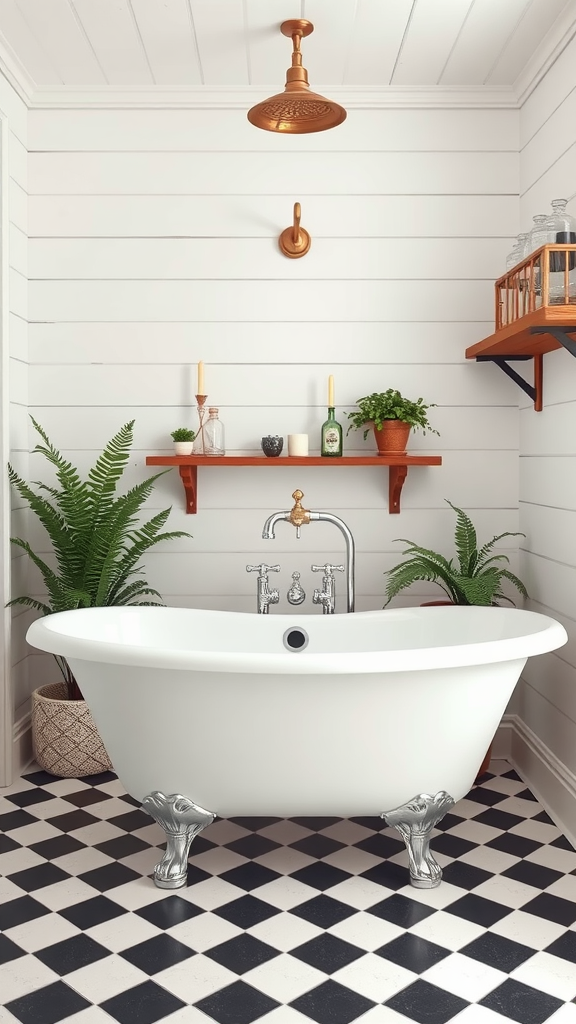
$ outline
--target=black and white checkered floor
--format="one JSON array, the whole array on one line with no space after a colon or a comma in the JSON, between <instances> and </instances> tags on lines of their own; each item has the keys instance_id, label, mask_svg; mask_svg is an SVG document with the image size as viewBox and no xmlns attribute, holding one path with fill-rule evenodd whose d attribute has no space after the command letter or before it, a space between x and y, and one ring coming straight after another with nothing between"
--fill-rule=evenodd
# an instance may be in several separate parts
<instances>
[{"instance_id":1,"label":"black and white checkered floor","mask_svg":"<svg viewBox=\"0 0 576 1024\"><path fill-rule=\"evenodd\" d=\"M576 853L507 762L494 761L482 781L440 824L431 845L445 873L440 888L426 891L409 886L406 852L398 834L377 818L219 819L192 843L188 887L171 893L155 887L150 877L164 837L161 830L125 793L112 772L82 780L63 780L32 770L0 795L0 1024L111 1024L211 1024L311 1024L408 1024L503 1024L507 1019L525 1024L576 1024Z\"/></svg>"}]
</instances>

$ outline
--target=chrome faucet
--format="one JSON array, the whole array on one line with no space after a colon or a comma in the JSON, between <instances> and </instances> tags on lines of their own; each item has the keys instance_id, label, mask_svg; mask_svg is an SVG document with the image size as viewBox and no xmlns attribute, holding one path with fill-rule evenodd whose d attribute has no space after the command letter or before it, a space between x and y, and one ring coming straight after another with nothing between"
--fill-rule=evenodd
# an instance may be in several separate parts
<instances>
[{"instance_id":1,"label":"chrome faucet","mask_svg":"<svg viewBox=\"0 0 576 1024\"><path fill-rule=\"evenodd\" d=\"M342 565L334 565L327 563L323 565L312 565L310 569L314 572L319 572L323 571L322 586L322 590L315 589L313 593L313 603L322 605L323 614L334 614L335 610L335 579L334 570L344 572L345 567Z\"/></svg>"},{"instance_id":2,"label":"chrome faucet","mask_svg":"<svg viewBox=\"0 0 576 1024\"><path fill-rule=\"evenodd\" d=\"M290 522L296 529L296 535L299 539L301 526L308 524L313 521L322 521L331 523L337 527L343 535L346 543L346 575L347 597L347 612L353 612L355 603L355 545L353 536L349 528L339 517L328 512L317 512L304 509L301 502L304 495L301 490L297 490L292 493L295 503L292 509L273 513L265 522L262 534L263 539L275 539L275 527L278 522L283 521Z\"/></svg>"},{"instance_id":3,"label":"chrome faucet","mask_svg":"<svg viewBox=\"0 0 576 1024\"><path fill-rule=\"evenodd\" d=\"M246 572L258 571L257 584L257 608L258 614L268 614L270 604L277 604L279 601L279 591L276 589L270 590L269 586L268 575L269 571L280 572L280 565L270 566L265 563L257 565L246 565Z\"/></svg>"}]
</instances>

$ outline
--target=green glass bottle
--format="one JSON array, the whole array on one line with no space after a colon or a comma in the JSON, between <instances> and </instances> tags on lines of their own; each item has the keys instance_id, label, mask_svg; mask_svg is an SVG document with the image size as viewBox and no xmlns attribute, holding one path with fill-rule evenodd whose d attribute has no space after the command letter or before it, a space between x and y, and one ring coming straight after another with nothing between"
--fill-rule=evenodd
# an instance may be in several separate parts
<instances>
[{"instance_id":1,"label":"green glass bottle","mask_svg":"<svg viewBox=\"0 0 576 1024\"><path fill-rule=\"evenodd\" d=\"M335 416L335 407L328 407L328 418L323 424L321 430L321 455L327 457L342 457L343 451L343 432L341 424L336 421Z\"/></svg>"}]
</instances>

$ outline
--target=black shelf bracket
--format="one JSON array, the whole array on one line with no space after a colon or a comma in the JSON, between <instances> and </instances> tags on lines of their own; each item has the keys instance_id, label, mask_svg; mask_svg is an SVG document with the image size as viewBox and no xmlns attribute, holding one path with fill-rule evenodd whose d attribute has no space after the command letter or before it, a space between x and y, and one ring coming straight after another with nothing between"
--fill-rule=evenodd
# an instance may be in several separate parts
<instances>
[{"instance_id":1,"label":"black shelf bracket","mask_svg":"<svg viewBox=\"0 0 576 1024\"><path fill-rule=\"evenodd\" d=\"M534 326L530 328L530 333L535 334L551 334L572 356L576 357L576 340L567 336L569 334L576 333L576 325L568 326Z\"/></svg>"},{"instance_id":2,"label":"black shelf bracket","mask_svg":"<svg viewBox=\"0 0 576 1024\"><path fill-rule=\"evenodd\" d=\"M542 411L542 394L543 360L541 354L531 355L512 355L495 356L491 355L480 355L476 357L476 362L492 362L501 368L533 401L535 411ZM530 359L534 360L534 384L531 384L514 369L508 362L513 361L525 361Z\"/></svg>"}]
</instances>

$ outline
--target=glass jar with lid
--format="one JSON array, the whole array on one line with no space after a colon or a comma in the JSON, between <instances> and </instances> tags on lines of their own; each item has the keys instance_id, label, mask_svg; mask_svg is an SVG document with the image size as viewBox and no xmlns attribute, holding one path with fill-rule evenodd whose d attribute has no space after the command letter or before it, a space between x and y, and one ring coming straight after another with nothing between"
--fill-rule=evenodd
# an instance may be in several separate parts
<instances>
[{"instance_id":1,"label":"glass jar with lid","mask_svg":"<svg viewBox=\"0 0 576 1024\"><path fill-rule=\"evenodd\" d=\"M549 215L542 213L533 216L533 226L528 236L526 247L526 256L528 256L538 249L552 241L551 233L548 227Z\"/></svg>"},{"instance_id":2,"label":"glass jar with lid","mask_svg":"<svg viewBox=\"0 0 576 1024\"><path fill-rule=\"evenodd\" d=\"M216 407L209 407L209 418L204 427L204 432L205 454L211 456L225 456L224 426L219 417L219 409Z\"/></svg>"},{"instance_id":3,"label":"glass jar with lid","mask_svg":"<svg viewBox=\"0 0 576 1024\"><path fill-rule=\"evenodd\" d=\"M566 266L566 254L561 252L550 253L550 274L549 297L550 304L576 304L576 250L568 255L568 268ZM566 207L569 201L565 199L557 199L552 201L552 213L548 218L546 224L549 237L549 243L576 245L576 219L567 212ZM566 275L566 269L568 269L568 279Z\"/></svg>"}]
</instances>

